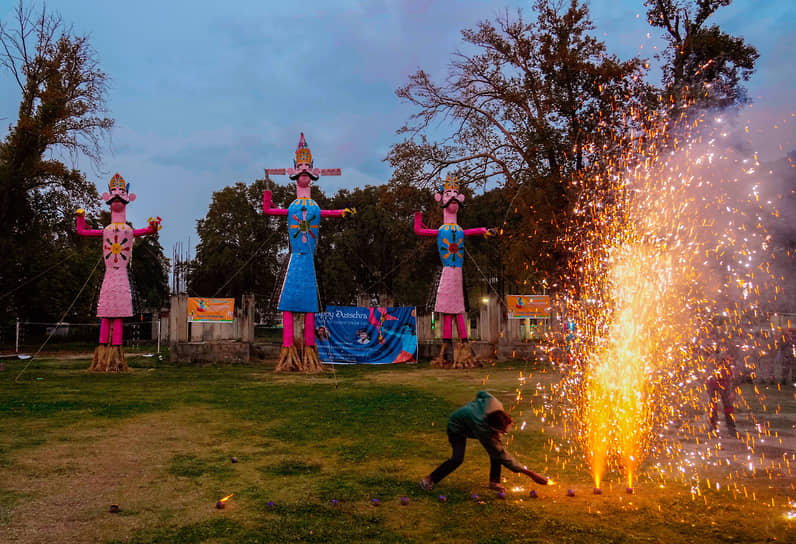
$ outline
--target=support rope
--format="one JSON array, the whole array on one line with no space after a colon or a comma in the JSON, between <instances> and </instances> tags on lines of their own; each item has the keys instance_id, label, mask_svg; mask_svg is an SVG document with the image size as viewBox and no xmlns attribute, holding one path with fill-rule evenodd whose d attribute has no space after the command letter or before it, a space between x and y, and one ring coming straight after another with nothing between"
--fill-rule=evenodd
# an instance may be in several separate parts
<instances>
[{"instance_id":1,"label":"support rope","mask_svg":"<svg viewBox=\"0 0 796 544\"><path fill-rule=\"evenodd\" d=\"M57 321L56 325L35 353L29 360L28 362L18 374L15 379L15 383L18 383L21 376L43 349L51 338L55 333L65 317L72 308L93 276L94 272L102 261L102 257L100 257L94 266L86 279L86 280L68 307Z\"/></svg>"},{"instance_id":2,"label":"support rope","mask_svg":"<svg viewBox=\"0 0 796 544\"><path fill-rule=\"evenodd\" d=\"M60 261L47 268L41 272L7 292L1 295L0 296L0 300L1 300L9 296L21 288L27 285L36 280L51 270L57 267L75 256L76 252L73 251L68 253L66 257Z\"/></svg>"}]
</instances>

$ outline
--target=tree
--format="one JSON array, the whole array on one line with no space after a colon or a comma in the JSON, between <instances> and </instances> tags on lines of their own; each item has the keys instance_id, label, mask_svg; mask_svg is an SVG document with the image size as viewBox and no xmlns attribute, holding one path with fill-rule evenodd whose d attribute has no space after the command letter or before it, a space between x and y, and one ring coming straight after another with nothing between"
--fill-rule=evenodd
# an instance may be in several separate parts
<instances>
[{"instance_id":1,"label":"tree","mask_svg":"<svg viewBox=\"0 0 796 544\"><path fill-rule=\"evenodd\" d=\"M239 301L242 294L251 293L256 295L257 310L262 314L268 312L280 268L280 263L287 254L287 242L284 223L262 214L262 197L268 183L264 180L257 180L248 186L239 182L214 193L206 217L197 221L197 232L200 238L188 281L189 292L197 296L217 296L234 297ZM274 205L289 203L294 198L295 188L277 186L272 188Z\"/></svg>"},{"instance_id":2,"label":"tree","mask_svg":"<svg viewBox=\"0 0 796 544\"><path fill-rule=\"evenodd\" d=\"M465 42L477 47L482 53L469 56L460 52L455 55L446 84L437 86L422 69L411 76L409 84L396 91L399 97L419 107L420 111L411 116L415 123L406 125L398 131L411 136L392 148L387 158L397 170L396 179L403 177L415 182L428 184L445 169L455 166L462 178L481 185L494 178L499 185L515 186L549 176L563 179L583 167L607 143L612 143L628 128L621 115L637 102L642 62L638 59L622 62L606 53L605 45L587 34L593 27L586 7L573 0L565 14L558 13L549 0L538 0L534 6L539 15L534 23L526 23L520 11L515 19L505 14L495 22L481 22L476 30L464 30L462 34ZM451 120L453 132L441 143L430 143L426 134L433 120Z\"/></svg>"},{"instance_id":3,"label":"tree","mask_svg":"<svg viewBox=\"0 0 796 544\"><path fill-rule=\"evenodd\" d=\"M78 169L68 167L52 156L63 151L74 160L82 153L99 166L101 145L107 132L113 125L113 120L103 116L107 77L98 67L94 52L86 36L76 34L62 23L60 16L48 13L44 7L35 17L32 8L26 9L20 1L15 11L12 25L0 23L0 64L11 73L20 88L21 98L17 122L0 145L0 222L4 227L0 240L0 254L14 256L15 264L0 271L0 294L14 293L1 301L0 313L22 315L45 311L41 308L33 308L27 295L48 291L46 284L53 276L38 280L33 279L53 263L70 257L62 253L67 233L65 219L72 220L68 230L73 229L73 212L81 203L97 201L96 189Z\"/></svg>"},{"instance_id":4,"label":"tree","mask_svg":"<svg viewBox=\"0 0 796 544\"><path fill-rule=\"evenodd\" d=\"M733 0L645 0L650 26L663 29L668 46L660 57L665 61L662 81L665 87L666 98L672 109L671 118L677 120L685 108L693 105L702 108L724 108L745 103L748 99L741 82L749 80L759 55L755 47L746 44L742 38L735 37L721 31L717 25L706 26L707 20L721 7L729 6Z\"/></svg>"},{"instance_id":5,"label":"tree","mask_svg":"<svg viewBox=\"0 0 796 544\"><path fill-rule=\"evenodd\" d=\"M456 53L445 84L435 85L428 74L420 70L396 94L420 109L399 132L409 137L392 147L387 158L396 169L393 180L427 186L446 169L454 169L459 178L480 187L491 181L506 190L505 200L527 220L516 224L519 230L505 232L518 240L528 232L538 252L535 262L539 269L554 273L567 258L564 249L556 245L556 233L567 229L572 207L580 190L577 177L598 161L610 162L611 151L622 148L635 124L645 117L637 113L647 107L653 93L643 80L643 62L636 58L624 62L606 52L606 46L589 34L593 28L587 6L574 0L561 12L552 0L537 0L533 6L538 16L534 22L526 22L519 10L515 18L505 14L493 22L481 22L476 29L462 31L463 41L476 48L477 54ZM440 142L429 141L433 121L449 121L451 132ZM515 264L522 269L528 264L516 259Z\"/></svg>"}]
</instances>

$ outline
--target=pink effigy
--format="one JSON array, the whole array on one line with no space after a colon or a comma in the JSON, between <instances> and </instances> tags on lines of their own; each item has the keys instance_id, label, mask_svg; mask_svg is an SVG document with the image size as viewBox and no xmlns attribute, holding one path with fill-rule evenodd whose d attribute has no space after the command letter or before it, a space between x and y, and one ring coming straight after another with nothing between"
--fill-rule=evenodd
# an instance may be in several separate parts
<instances>
[{"instance_id":1,"label":"pink effigy","mask_svg":"<svg viewBox=\"0 0 796 544\"><path fill-rule=\"evenodd\" d=\"M495 230L481 227L468 229L460 227L457 220L458 211L463 205L465 197L460 191L459 181L454 177L448 176L435 195L435 199L443 209L443 225L438 229L429 229L423 225L421 212L416 212L414 219L414 232L421 236L435 236L443 268L437 292L434 311L443 314L443 346L439 357L431 362L437 366L464 368L478 365L467 343L467 332L464 316L465 310L463 280L464 243L467 236L494 236ZM455 315L461 345L454 350L452 344L452 320Z\"/></svg>"},{"instance_id":2,"label":"pink effigy","mask_svg":"<svg viewBox=\"0 0 796 544\"><path fill-rule=\"evenodd\" d=\"M128 271L129 262L132 256L133 229L126 224L112 223L103 229L103 243L105 270L97 308L97 316L113 318L118 317L129 317L133 315L132 300Z\"/></svg>"},{"instance_id":3,"label":"pink effigy","mask_svg":"<svg viewBox=\"0 0 796 544\"><path fill-rule=\"evenodd\" d=\"M160 228L161 218L150 218L148 227L138 229L134 229L126 223L126 206L136 199L135 194L129 193L129 185L117 172L109 181L109 191L102 194L103 199L111 208L111 223L103 229L88 229L85 219L85 212L81 209L76 212L76 228L79 235L90 237L102 237L102 252L105 271L97 307L97 316L101 318L99 344L104 345L110 343L114 346L122 346L123 326L122 318L133 316L132 299L128 270L132 255L133 244L135 237L157 233ZM95 352L95 363L98 356Z\"/></svg>"}]
</instances>

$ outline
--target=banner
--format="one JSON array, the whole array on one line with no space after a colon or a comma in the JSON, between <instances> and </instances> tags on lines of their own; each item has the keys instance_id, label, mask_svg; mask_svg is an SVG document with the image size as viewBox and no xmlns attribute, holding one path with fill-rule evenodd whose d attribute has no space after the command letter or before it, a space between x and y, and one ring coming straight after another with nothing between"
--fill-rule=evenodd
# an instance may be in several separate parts
<instances>
[{"instance_id":1,"label":"banner","mask_svg":"<svg viewBox=\"0 0 796 544\"><path fill-rule=\"evenodd\" d=\"M188 322L232 322L234 317L234 298L210 298L188 297Z\"/></svg>"},{"instance_id":2,"label":"banner","mask_svg":"<svg viewBox=\"0 0 796 544\"><path fill-rule=\"evenodd\" d=\"M550 299L549 295L507 295L506 300L508 311L508 318L513 319L545 319L550 317Z\"/></svg>"},{"instance_id":3,"label":"banner","mask_svg":"<svg viewBox=\"0 0 796 544\"><path fill-rule=\"evenodd\" d=\"M315 335L320 360L324 363L349 364L382 364L416 362L418 351L416 311L415 307L353 307L327 306L326 311L316 314L316 326Z\"/></svg>"}]
</instances>

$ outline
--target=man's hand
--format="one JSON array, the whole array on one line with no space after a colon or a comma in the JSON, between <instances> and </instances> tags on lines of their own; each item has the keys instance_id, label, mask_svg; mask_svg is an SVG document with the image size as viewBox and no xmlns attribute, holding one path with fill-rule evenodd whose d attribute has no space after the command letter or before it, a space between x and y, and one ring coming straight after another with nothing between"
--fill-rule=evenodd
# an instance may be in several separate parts
<instances>
[{"instance_id":1,"label":"man's hand","mask_svg":"<svg viewBox=\"0 0 796 544\"><path fill-rule=\"evenodd\" d=\"M532 479L537 483L541 485L548 485L549 479L535 472L528 469L524 469L523 473L528 476Z\"/></svg>"}]
</instances>

